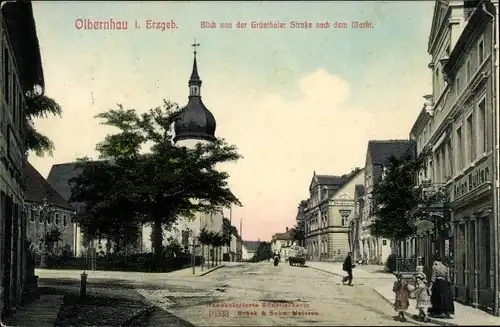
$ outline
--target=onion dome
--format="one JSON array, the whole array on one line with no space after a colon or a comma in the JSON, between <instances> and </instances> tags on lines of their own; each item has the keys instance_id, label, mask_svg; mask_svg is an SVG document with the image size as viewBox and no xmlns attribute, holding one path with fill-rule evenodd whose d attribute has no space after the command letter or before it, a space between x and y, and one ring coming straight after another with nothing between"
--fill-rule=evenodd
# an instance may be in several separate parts
<instances>
[{"instance_id":1,"label":"onion dome","mask_svg":"<svg viewBox=\"0 0 500 327\"><path fill-rule=\"evenodd\" d=\"M175 135L174 142L191 139L210 141L214 141L215 139L216 122L214 116L206 107L203 103L201 98L200 91L202 82L198 74L196 51L196 47L200 45L196 43L192 45L195 47L192 73L188 84L189 86L189 97L188 104L182 110L179 119L175 122L174 127Z\"/></svg>"}]
</instances>

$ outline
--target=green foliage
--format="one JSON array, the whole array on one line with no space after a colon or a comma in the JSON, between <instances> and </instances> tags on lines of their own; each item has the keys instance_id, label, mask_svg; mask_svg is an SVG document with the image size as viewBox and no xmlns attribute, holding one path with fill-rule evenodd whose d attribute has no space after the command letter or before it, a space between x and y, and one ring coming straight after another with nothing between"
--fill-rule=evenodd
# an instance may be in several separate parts
<instances>
[{"instance_id":1,"label":"green foliage","mask_svg":"<svg viewBox=\"0 0 500 327\"><path fill-rule=\"evenodd\" d=\"M84 228L85 232L96 236L107 235L116 235L127 232L132 236L135 232L134 227L143 224L153 225L154 230L171 227L179 217L193 218L195 212L215 212L221 207L241 204L228 188L228 174L215 168L220 163L237 161L240 157L235 146L227 144L222 138L208 144L199 144L192 150L174 145L171 126L179 118L179 108L175 104L165 101L162 106L141 114L133 109L124 109L121 105L96 116L105 125L115 127L118 132L108 136L96 146L101 160L84 160L79 163L80 175L72 180L72 201L86 203L88 211L77 218ZM157 254L161 251L163 232L155 232L153 246ZM143 148L150 144L150 150L144 153ZM212 240L217 242L217 236L213 236Z\"/></svg>"},{"instance_id":2,"label":"green foliage","mask_svg":"<svg viewBox=\"0 0 500 327\"><path fill-rule=\"evenodd\" d=\"M385 178L375 183L372 193L373 212L375 219L370 227L370 231L373 236L387 238L394 240L401 240L414 234L415 230L415 217L412 216L412 212L421 202L422 188L416 186L416 182L419 171L424 168L427 154L426 153L415 159L408 157L396 158L391 156L387 168Z\"/></svg>"},{"instance_id":3,"label":"green foliage","mask_svg":"<svg viewBox=\"0 0 500 327\"><path fill-rule=\"evenodd\" d=\"M301 245L305 238L305 225L303 220L299 220L301 221L298 221L296 226L292 229L292 236L295 242L296 241Z\"/></svg>"},{"instance_id":4,"label":"green foliage","mask_svg":"<svg viewBox=\"0 0 500 327\"><path fill-rule=\"evenodd\" d=\"M255 254L254 255L251 260L254 262L258 262L260 261L267 260L273 256L273 253L271 247L271 243L265 242L260 242L260 243Z\"/></svg>"},{"instance_id":5,"label":"green foliage","mask_svg":"<svg viewBox=\"0 0 500 327\"><path fill-rule=\"evenodd\" d=\"M52 155L55 148L53 141L46 136L36 131L35 127L34 120L38 118L46 118L51 115L57 116L61 116L62 112L62 109L58 103L53 99L45 95L34 92L28 92L26 96L26 105L25 109L26 119L26 146L29 151L34 151L37 156L43 156L46 154Z\"/></svg>"}]
</instances>

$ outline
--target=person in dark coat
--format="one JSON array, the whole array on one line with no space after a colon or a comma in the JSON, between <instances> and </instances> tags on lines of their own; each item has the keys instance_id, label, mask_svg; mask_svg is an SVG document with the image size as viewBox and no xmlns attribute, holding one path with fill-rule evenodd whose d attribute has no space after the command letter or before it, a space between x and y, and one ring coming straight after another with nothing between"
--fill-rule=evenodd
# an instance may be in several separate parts
<instances>
[{"instance_id":1,"label":"person in dark coat","mask_svg":"<svg viewBox=\"0 0 500 327\"><path fill-rule=\"evenodd\" d=\"M455 311L453 297L451 290L451 285L449 269L446 265L443 264L440 257L436 257L432 269L432 274L430 286L431 292L431 302L432 306L429 310L429 314L436 316L444 316L449 317L456 312Z\"/></svg>"},{"instance_id":2,"label":"person in dark coat","mask_svg":"<svg viewBox=\"0 0 500 327\"><path fill-rule=\"evenodd\" d=\"M347 282L349 283L346 285L352 286L352 281L353 277L352 270L355 266L352 262L352 254L350 251L347 255L343 264L343 272L344 270L347 274L347 276L343 277L342 282L345 286L346 281Z\"/></svg>"}]
</instances>

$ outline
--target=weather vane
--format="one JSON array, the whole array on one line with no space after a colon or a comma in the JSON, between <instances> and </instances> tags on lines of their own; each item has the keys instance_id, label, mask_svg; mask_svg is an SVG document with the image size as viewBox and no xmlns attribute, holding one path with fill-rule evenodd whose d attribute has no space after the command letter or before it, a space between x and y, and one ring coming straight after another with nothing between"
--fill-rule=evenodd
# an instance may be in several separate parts
<instances>
[{"instance_id":1,"label":"weather vane","mask_svg":"<svg viewBox=\"0 0 500 327\"><path fill-rule=\"evenodd\" d=\"M198 49L196 48L200 46L200 44L198 43L196 43L196 39L195 37L194 42L191 46L194 48L194 52L195 56L197 53L196 49Z\"/></svg>"}]
</instances>

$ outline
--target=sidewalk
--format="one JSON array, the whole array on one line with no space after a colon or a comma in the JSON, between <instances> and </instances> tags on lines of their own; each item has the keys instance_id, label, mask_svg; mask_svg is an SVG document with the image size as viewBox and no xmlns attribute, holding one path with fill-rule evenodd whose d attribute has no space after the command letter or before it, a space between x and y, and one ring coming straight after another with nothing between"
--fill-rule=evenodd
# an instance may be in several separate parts
<instances>
[{"instance_id":1,"label":"sidewalk","mask_svg":"<svg viewBox=\"0 0 500 327\"><path fill-rule=\"evenodd\" d=\"M360 265L353 269L354 280L360 279L364 280L365 285L373 287L374 291L378 294L392 306L395 300L395 296L392 290L393 284L395 280L395 275L385 272L381 272L384 266ZM448 326L471 325L500 325L500 317L493 316L483 311L455 302L455 314L451 319L431 318L431 322L440 325ZM307 266L314 269L340 276L344 276L342 269L342 263L314 262L308 262ZM410 298L410 307L407 314L414 318L419 315L416 307L416 301Z\"/></svg>"},{"instance_id":2,"label":"sidewalk","mask_svg":"<svg viewBox=\"0 0 500 327\"><path fill-rule=\"evenodd\" d=\"M186 268L168 273L169 276L176 277L180 277L199 276L203 276L208 274L216 270L226 266L226 264L224 263L217 266L208 268L206 267L201 268L201 266L196 266L195 268L195 272L193 275L193 268L191 267Z\"/></svg>"},{"instance_id":3,"label":"sidewalk","mask_svg":"<svg viewBox=\"0 0 500 327\"><path fill-rule=\"evenodd\" d=\"M5 326L20 326L25 327L30 326L49 327L53 327L57 319L61 307L63 303L63 295L55 295L43 294L37 299L29 304L19 307L15 315L5 322Z\"/></svg>"}]
</instances>

